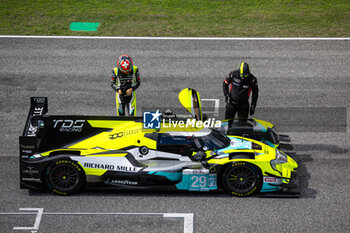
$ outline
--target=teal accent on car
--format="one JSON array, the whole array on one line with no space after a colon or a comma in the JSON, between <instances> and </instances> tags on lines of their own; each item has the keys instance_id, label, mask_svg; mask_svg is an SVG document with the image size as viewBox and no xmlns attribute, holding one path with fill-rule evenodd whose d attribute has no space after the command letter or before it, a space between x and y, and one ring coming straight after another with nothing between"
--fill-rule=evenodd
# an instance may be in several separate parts
<instances>
[{"instance_id":1,"label":"teal accent on car","mask_svg":"<svg viewBox=\"0 0 350 233\"><path fill-rule=\"evenodd\" d=\"M167 177L170 181L177 182L181 181L182 177L182 172L149 172L148 174L156 175L161 176Z\"/></svg>"},{"instance_id":2,"label":"teal accent on car","mask_svg":"<svg viewBox=\"0 0 350 233\"><path fill-rule=\"evenodd\" d=\"M271 192L280 190L280 187L278 186L273 186L268 183L266 183L264 182L262 187L260 191L261 192Z\"/></svg>"},{"instance_id":3,"label":"teal accent on car","mask_svg":"<svg viewBox=\"0 0 350 233\"><path fill-rule=\"evenodd\" d=\"M257 124L256 127L257 128L259 129L256 131L263 132L267 132L266 126L265 128L261 123L257 122L255 123Z\"/></svg>"},{"instance_id":4,"label":"teal accent on car","mask_svg":"<svg viewBox=\"0 0 350 233\"><path fill-rule=\"evenodd\" d=\"M231 137L233 136L228 136L228 137L231 141L229 146L222 149L216 151L217 154L220 155L225 154L227 150L233 150L248 149L252 149L252 142L245 140L241 138Z\"/></svg>"}]
</instances>

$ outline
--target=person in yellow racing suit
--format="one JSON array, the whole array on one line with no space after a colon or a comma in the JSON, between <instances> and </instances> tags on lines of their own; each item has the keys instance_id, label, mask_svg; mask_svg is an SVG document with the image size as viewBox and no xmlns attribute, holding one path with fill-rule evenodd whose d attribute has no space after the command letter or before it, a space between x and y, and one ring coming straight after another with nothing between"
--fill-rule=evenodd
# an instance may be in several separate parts
<instances>
[{"instance_id":1,"label":"person in yellow racing suit","mask_svg":"<svg viewBox=\"0 0 350 233\"><path fill-rule=\"evenodd\" d=\"M130 56L126 54L122 54L117 60L117 66L113 68L112 73L111 82L111 86L116 92L116 100L117 116L124 116L126 115L125 111L125 107L127 107L128 115L131 116L136 116L136 99L135 90L139 87L141 82L140 80L140 76L138 67L133 65L133 62Z\"/></svg>"}]
</instances>

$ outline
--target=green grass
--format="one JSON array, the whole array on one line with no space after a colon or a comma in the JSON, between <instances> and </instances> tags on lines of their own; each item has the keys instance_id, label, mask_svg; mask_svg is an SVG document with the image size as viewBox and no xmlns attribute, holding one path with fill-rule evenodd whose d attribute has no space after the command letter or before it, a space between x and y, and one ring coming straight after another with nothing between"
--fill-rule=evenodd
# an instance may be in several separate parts
<instances>
[{"instance_id":1,"label":"green grass","mask_svg":"<svg viewBox=\"0 0 350 233\"><path fill-rule=\"evenodd\" d=\"M225 0L172 0L167 1L163 0L149 1L144 0L134 1L104 0L98 1L88 0L84 1L72 0L0 0L0 34L21 35L87 35L92 36L96 35L103 36L183 36L196 37L200 36L221 37L350 37L350 0ZM97 32L74 32L69 30L70 22L101 22Z\"/></svg>"}]
</instances>

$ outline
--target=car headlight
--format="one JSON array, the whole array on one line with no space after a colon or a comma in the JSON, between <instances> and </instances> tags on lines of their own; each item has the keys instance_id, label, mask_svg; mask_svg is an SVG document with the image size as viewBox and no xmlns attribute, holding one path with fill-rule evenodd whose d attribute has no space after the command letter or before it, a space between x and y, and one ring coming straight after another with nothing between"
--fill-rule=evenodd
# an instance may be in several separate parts
<instances>
[{"instance_id":1,"label":"car headlight","mask_svg":"<svg viewBox=\"0 0 350 233\"><path fill-rule=\"evenodd\" d=\"M286 155L278 150L276 150L276 157L275 159L270 161L271 166L274 170L278 171L277 166L277 165L285 163L287 163L288 159L287 160L287 155Z\"/></svg>"}]
</instances>

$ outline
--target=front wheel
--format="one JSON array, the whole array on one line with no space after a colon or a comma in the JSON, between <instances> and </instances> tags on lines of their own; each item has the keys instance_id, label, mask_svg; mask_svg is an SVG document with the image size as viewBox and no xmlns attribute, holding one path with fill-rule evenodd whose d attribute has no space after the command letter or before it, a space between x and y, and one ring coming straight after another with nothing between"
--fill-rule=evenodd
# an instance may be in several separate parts
<instances>
[{"instance_id":1,"label":"front wheel","mask_svg":"<svg viewBox=\"0 0 350 233\"><path fill-rule=\"evenodd\" d=\"M261 172L253 165L249 163L245 162L236 162L228 165L224 170L222 177L222 182L224 187L226 191L235 196L244 197L252 195L256 193L260 190L261 176Z\"/></svg>"},{"instance_id":2,"label":"front wheel","mask_svg":"<svg viewBox=\"0 0 350 233\"><path fill-rule=\"evenodd\" d=\"M85 174L83 170L80 165L73 161L64 159L65 160L59 160L49 165L46 171L46 183L49 189L55 193L61 195L70 195L78 192L84 187L85 183Z\"/></svg>"}]
</instances>

